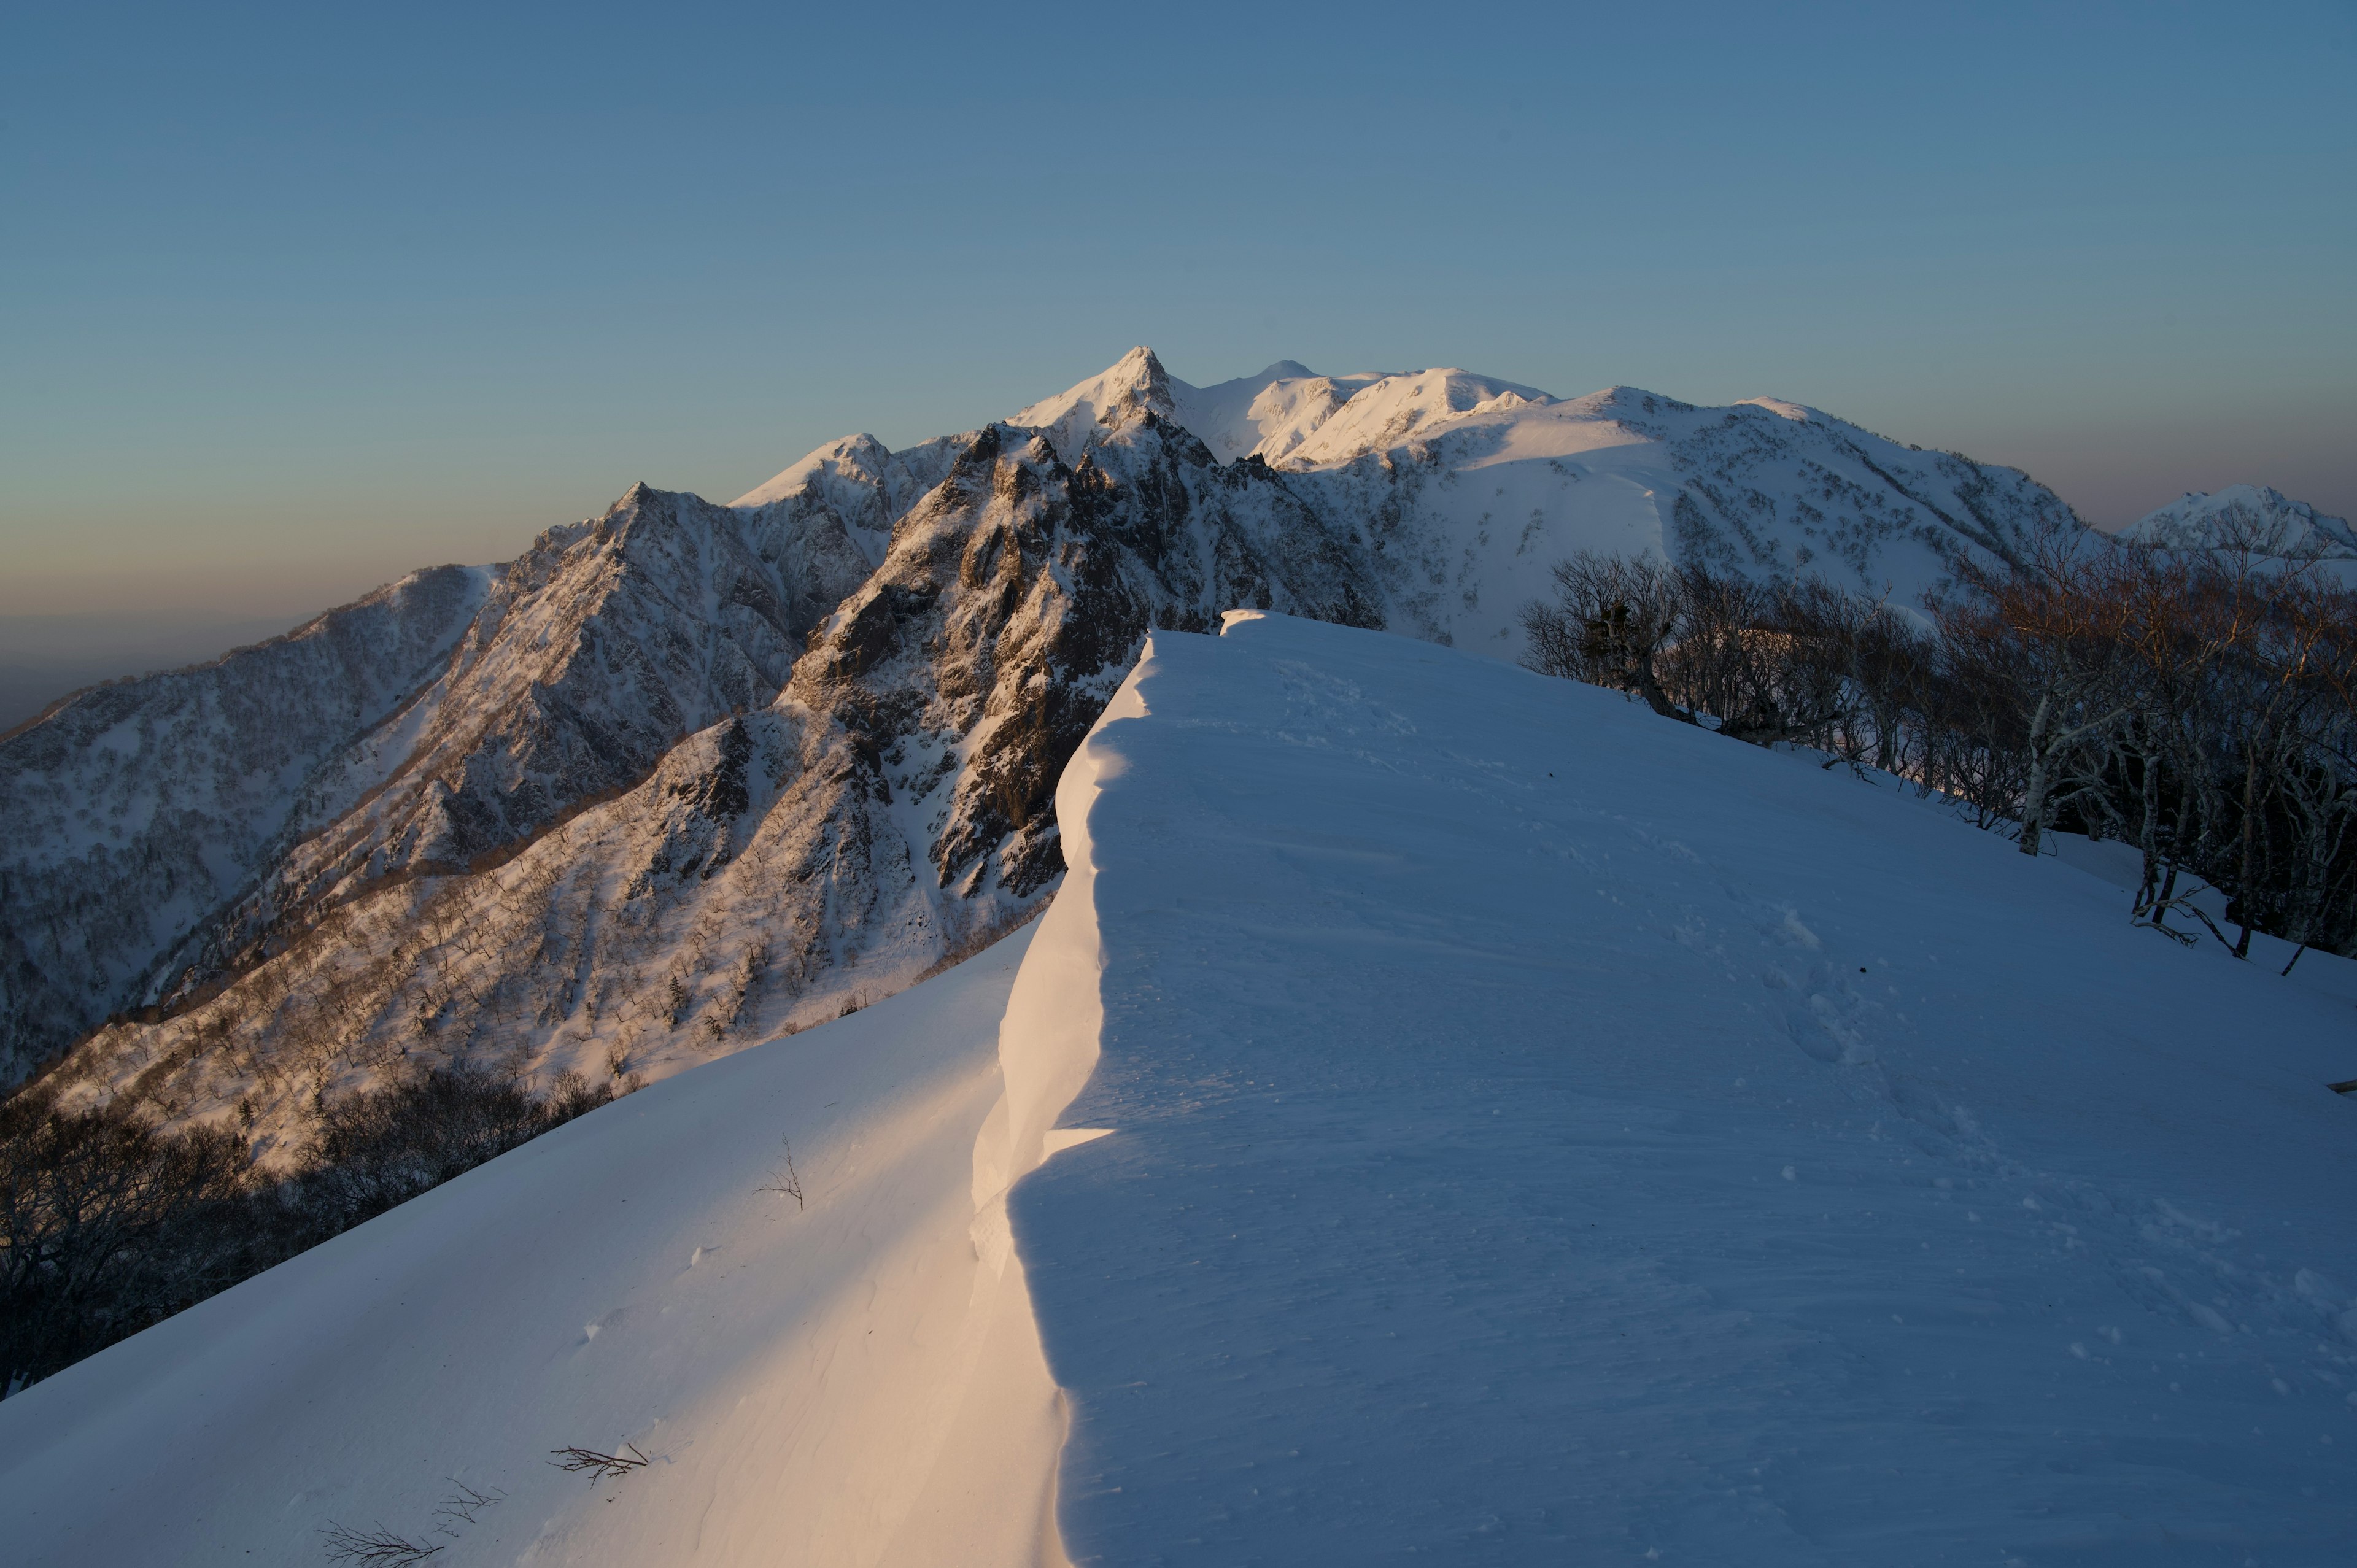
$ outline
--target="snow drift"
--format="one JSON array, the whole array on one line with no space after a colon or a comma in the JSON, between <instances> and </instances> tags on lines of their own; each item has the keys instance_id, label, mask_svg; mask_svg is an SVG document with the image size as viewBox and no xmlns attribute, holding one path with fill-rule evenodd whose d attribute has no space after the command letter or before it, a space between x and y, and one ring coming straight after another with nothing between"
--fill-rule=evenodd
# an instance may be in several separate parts
<instances>
[{"instance_id":1,"label":"snow drift","mask_svg":"<svg viewBox=\"0 0 2357 1568\"><path fill-rule=\"evenodd\" d=\"M2054 860L2033 861L1898 789L1667 723L1609 693L1351 629L1247 616L1217 639L1157 632L1121 714L1091 736L1090 898L1103 957L1102 1058L1067 1120L1112 1130L1017 1187L1014 1214L1050 1366L1074 1408L1060 1490L1065 1542L1075 1563L1585 1562L2021 1563L2344 1563L2357 1530L2346 1477L2357 1430L2357 1105L2324 1087L2357 1074L2347 1000L2130 928L2117 890Z\"/></svg>"}]
</instances>

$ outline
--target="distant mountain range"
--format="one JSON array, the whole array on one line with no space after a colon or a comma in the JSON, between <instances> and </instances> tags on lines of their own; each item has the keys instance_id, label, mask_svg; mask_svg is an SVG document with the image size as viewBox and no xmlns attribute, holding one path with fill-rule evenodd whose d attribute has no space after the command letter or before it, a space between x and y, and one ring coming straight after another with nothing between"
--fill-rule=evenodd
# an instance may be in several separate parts
<instances>
[{"instance_id":1,"label":"distant mountain range","mask_svg":"<svg viewBox=\"0 0 2357 1568\"><path fill-rule=\"evenodd\" d=\"M2263 554L2330 561L2357 561L2357 533L2347 520L2322 514L2307 503L2292 499L2270 487L2236 484L2212 494L2193 492L2150 513L2114 535L2124 542L2169 549L2247 548Z\"/></svg>"},{"instance_id":2,"label":"distant mountain range","mask_svg":"<svg viewBox=\"0 0 2357 1568\"><path fill-rule=\"evenodd\" d=\"M886 995L1035 908L1062 870L1051 787L1153 628L1207 632L1229 607L1273 609L1515 658L1518 612L1575 549L1652 553L1765 577L1811 574L1904 605L1948 582L1960 561L2015 559L2041 532L2082 526L2061 499L2019 472L1891 442L1821 412L1770 399L1706 409L1626 386L1572 400L1456 370L1324 378L1292 361L1209 388L1178 381L1141 347L1099 375L993 424L895 452L866 435L831 442L729 506L636 485L599 518L552 529L511 564L430 569L221 661L85 691L0 744L0 1062L11 1082L75 1045L57 1071L69 1101L130 1093L167 1119L234 1117L268 1152L300 1129L310 1105L406 1060L498 1055L544 1073L661 1073ZM2348 526L2299 509L2309 532L2345 542Z\"/></svg>"}]
</instances>

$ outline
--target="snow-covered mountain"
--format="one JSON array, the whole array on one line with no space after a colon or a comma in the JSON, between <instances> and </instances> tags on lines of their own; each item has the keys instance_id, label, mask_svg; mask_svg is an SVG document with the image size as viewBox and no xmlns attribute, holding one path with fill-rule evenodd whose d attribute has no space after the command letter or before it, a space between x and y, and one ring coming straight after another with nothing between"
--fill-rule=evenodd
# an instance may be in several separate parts
<instances>
[{"instance_id":1,"label":"snow-covered mountain","mask_svg":"<svg viewBox=\"0 0 2357 1568\"><path fill-rule=\"evenodd\" d=\"M140 994L158 957L214 920L222 906L270 868L304 811L328 817L349 809L365 786L322 773L374 731L402 723L480 611L500 574L445 567L417 574L283 636L204 665L92 688L0 742L0 1077L7 1080Z\"/></svg>"},{"instance_id":2,"label":"snow-covered mountain","mask_svg":"<svg viewBox=\"0 0 2357 1568\"><path fill-rule=\"evenodd\" d=\"M15 1073L119 1011L159 1008L102 1029L58 1069L70 1101L134 1092L167 1117L236 1117L265 1142L315 1100L410 1056L514 1055L544 1070L662 1072L888 993L1031 908L1063 868L1049 792L1151 628L1205 630L1237 606L1378 628L1512 659L1520 650L1517 613L1573 549L1648 552L1768 575L1811 572L1906 603L1974 553L2002 557L2075 518L2018 472L1902 446L1800 405L1763 401L1706 410L1626 387L1572 401L1454 370L1319 378L1292 361L1209 389L1188 386L1144 349L1011 420L894 453L866 435L831 442L728 507L637 486L602 518L551 530L514 564L447 580L477 585L417 647L371 672L384 693L367 701L288 696L317 737L295 754L208 731L225 784L282 803L224 842L181 799L200 779L179 731L107 719L121 703L162 702L184 674L88 693L0 746L0 789L66 803L7 821L0 1011ZM123 866L142 832L221 861L167 900ZM210 679L234 686L252 663L231 659Z\"/></svg>"},{"instance_id":3,"label":"snow-covered mountain","mask_svg":"<svg viewBox=\"0 0 2357 1568\"><path fill-rule=\"evenodd\" d=\"M2352 1075L2352 963L2258 939L2251 964L2132 929L2118 888L1869 780L1663 721L1615 694L1401 638L1247 614L1215 638L1157 630L1064 771L1055 804L1071 873L1039 925L885 1004L651 1086L0 1402L0 1492L12 1563L318 1563L330 1523L396 1533L451 1563L936 1564L1493 1563L2340 1564L2357 1531L2346 1454L2357 1438L2357 1103L2326 1086ZM550 1465L551 1449L631 1445L649 1463L594 1487ZM807 1207L774 1187L790 1137Z\"/></svg>"},{"instance_id":4,"label":"snow-covered mountain","mask_svg":"<svg viewBox=\"0 0 2357 1568\"><path fill-rule=\"evenodd\" d=\"M2357 560L2357 533L2346 520L2319 513L2309 504L2290 499L2271 487L2235 484L2213 493L2190 492L2120 530L2114 537L2127 543L2178 550L2245 549L2256 553L2294 559Z\"/></svg>"},{"instance_id":5,"label":"snow-covered mountain","mask_svg":"<svg viewBox=\"0 0 2357 1568\"><path fill-rule=\"evenodd\" d=\"M1275 481L1369 548L1383 575L1385 628L1480 651L1519 652L1518 610L1545 585L1549 565L1579 547L1650 553L1767 576L1814 574L1906 605L1945 583L1961 554L2013 556L2039 532L2079 525L2059 499L2018 472L1901 446L1813 409L1768 398L1706 409L1626 386L1572 400L1455 369L1326 378L1283 360L1256 376L1199 389L1168 376L1148 349L1137 349L1103 374L1023 410L1014 423L1043 431L1069 464L1146 411L1189 431L1217 461L1272 469Z\"/></svg>"}]
</instances>

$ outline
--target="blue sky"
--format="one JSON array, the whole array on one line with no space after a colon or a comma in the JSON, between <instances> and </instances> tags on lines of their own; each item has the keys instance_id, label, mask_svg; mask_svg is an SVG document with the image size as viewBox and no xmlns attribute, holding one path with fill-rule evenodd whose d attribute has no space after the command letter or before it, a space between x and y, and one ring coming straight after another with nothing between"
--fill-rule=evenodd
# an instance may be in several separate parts
<instances>
[{"instance_id":1,"label":"blue sky","mask_svg":"<svg viewBox=\"0 0 2357 1568\"><path fill-rule=\"evenodd\" d=\"M1000 417L1148 342L1182 378L1214 381L1289 356L1328 371L1458 364L1568 395L1628 381L1695 401L1795 397L1894 436L2026 467L2098 522L2118 523L2189 489L2266 481L2335 512L2357 512L2357 6L2329 5L2000 6L1545 6L361 7L18 5L0 34L0 325L6 345L0 391L0 612L291 615L348 598L415 564L511 556L541 527L598 510L634 478L727 499L824 439L861 428L899 444Z\"/></svg>"}]
</instances>

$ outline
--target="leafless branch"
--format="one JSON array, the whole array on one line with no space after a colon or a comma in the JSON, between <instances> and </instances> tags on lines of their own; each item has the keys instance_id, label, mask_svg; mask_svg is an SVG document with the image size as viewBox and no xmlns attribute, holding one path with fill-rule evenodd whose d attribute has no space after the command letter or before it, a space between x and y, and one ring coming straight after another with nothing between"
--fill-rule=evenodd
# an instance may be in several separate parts
<instances>
[{"instance_id":1,"label":"leafless branch","mask_svg":"<svg viewBox=\"0 0 2357 1568\"><path fill-rule=\"evenodd\" d=\"M372 1530L361 1530L332 1521L317 1531L324 1539L329 1562L378 1565L387 1568L406 1568L443 1551L442 1545L425 1546L396 1535L379 1523Z\"/></svg>"},{"instance_id":2,"label":"leafless branch","mask_svg":"<svg viewBox=\"0 0 2357 1568\"><path fill-rule=\"evenodd\" d=\"M770 1184L758 1188L756 1192L775 1192L795 1197L799 1211L806 1208L802 1189L792 1156L790 1140L781 1136L784 1160L782 1167L772 1167Z\"/></svg>"},{"instance_id":3,"label":"leafless branch","mask_svg":"<svg viewBox=\"0 0 2357 1568\"><path fill-rule=\"evenodd\" d=\"M441 1521L441 1532L456 1537L457 1525L476 1523L478 1511L504 1500L505 1491L495 1487L488 1492L479 1491L452 1477L450 1482L457 1490L436 1508L434 1516Z\"/></svg>"},{"instance_id":4,"label":"leafless branch","mask_svg":"<svg viewBox=\"0 0 2357 1568\"><path fill-rule=\"evenodd\" d=\"M625 1444L628 1455L603 1453L583 1447L568 1447L552 1451L555 1456L548 1462L569 1473L587 1473L593 1485L600 1479L625 1475L648 1464L648 1458L631 1444Z\"/></svg>"}]
</instances>

